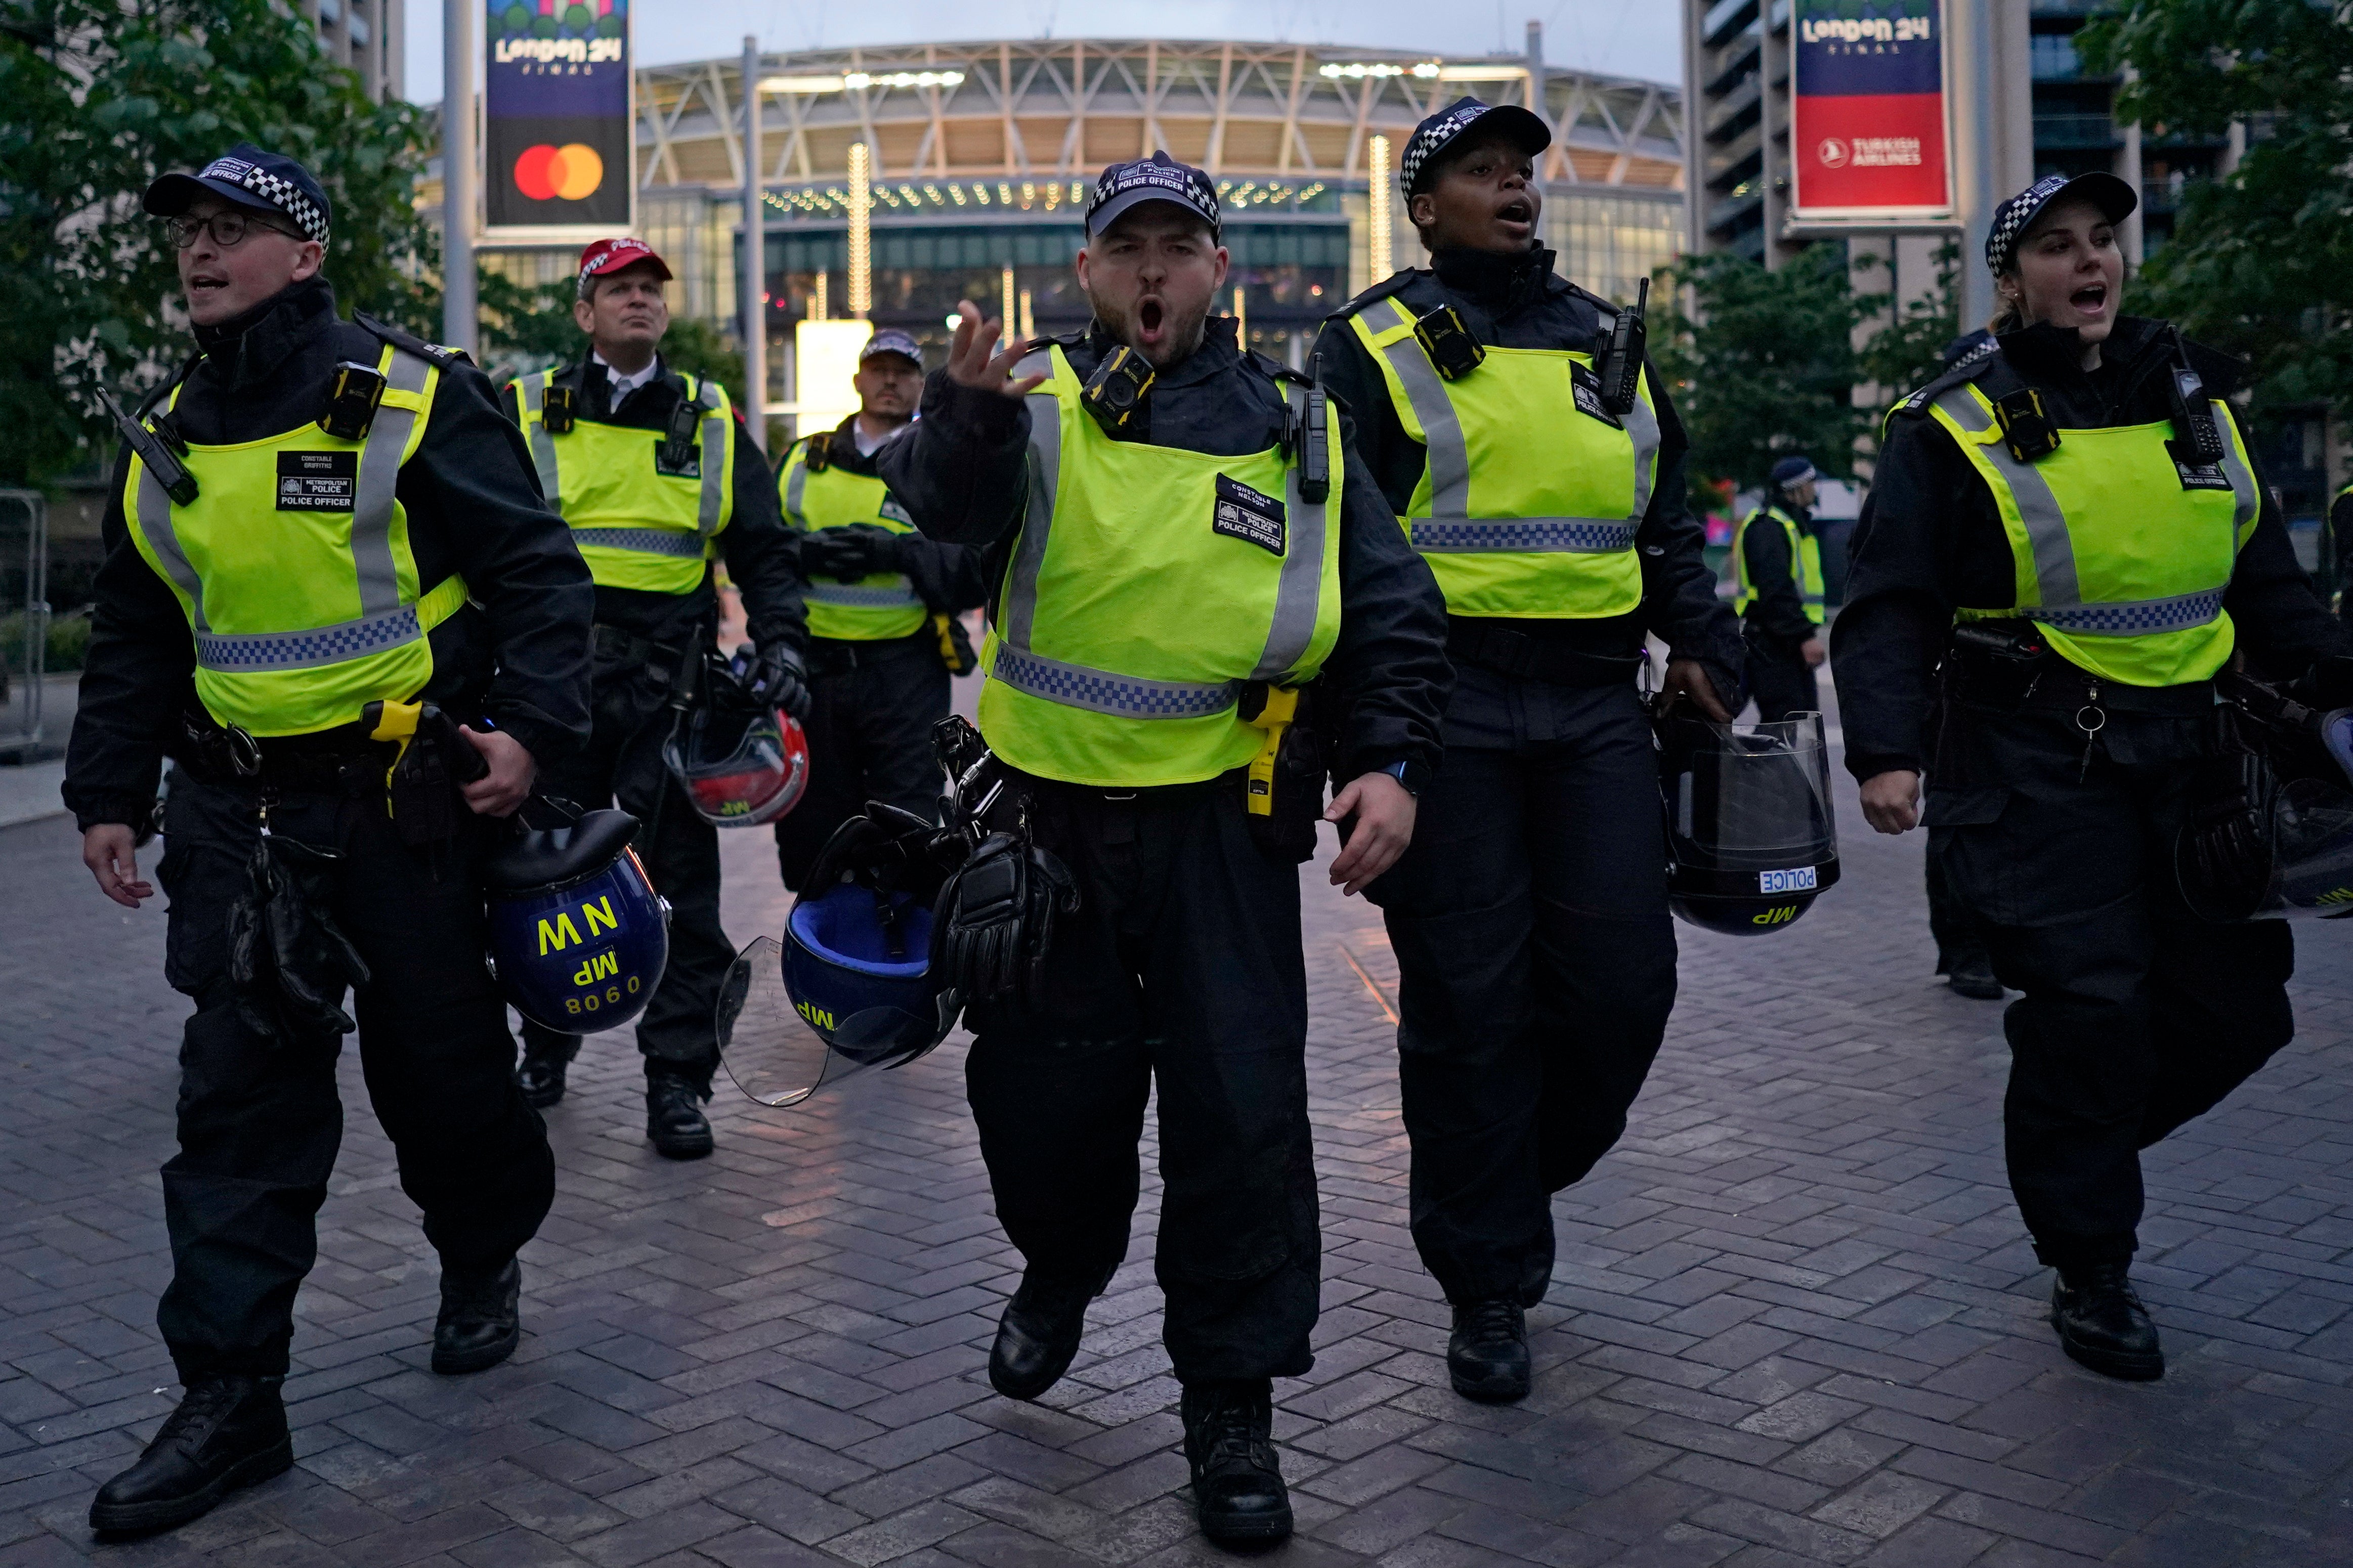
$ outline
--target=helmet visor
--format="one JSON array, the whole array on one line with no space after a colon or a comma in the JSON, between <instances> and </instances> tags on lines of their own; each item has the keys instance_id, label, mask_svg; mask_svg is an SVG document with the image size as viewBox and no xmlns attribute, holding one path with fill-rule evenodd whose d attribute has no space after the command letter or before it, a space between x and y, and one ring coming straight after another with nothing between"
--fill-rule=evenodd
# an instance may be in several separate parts
<instances>
[{"instance_id":1,"label":"helmet visor","mask_svg":"<svg viewBox=\"0 0 2353 1568\"><path fill-rule=\"evenodd\" d=\"M763 1105L785 1110L803 1104L821 1089L829 1089L870 1071L901 1066L930 1051L946 1034L953 1020L940 1016L948 1002L942 997L923 1013L913 1005L878 999L845 1014L814 1021L786 989L783 975L787 949L776 940L762 936L741 952L723 984L713 1017L722 1063L741 1093Z\"/></svg>"},{"instance_id":2,"label":"helmet visor","mask_svg":"<svg viewBox=\"0 0 2353 1568\"><path fill-rule=\"evenodd\" d=\"M1819 713L1742 729L1677 717L1662 724L1662 773L1671 851L1679 868L1727 876L1723 891L1767 896L1814 890L1828 881L1817 872L1836 858L1836 837L1830 787L1829 755Z\"/></svg>"}]
</instances>

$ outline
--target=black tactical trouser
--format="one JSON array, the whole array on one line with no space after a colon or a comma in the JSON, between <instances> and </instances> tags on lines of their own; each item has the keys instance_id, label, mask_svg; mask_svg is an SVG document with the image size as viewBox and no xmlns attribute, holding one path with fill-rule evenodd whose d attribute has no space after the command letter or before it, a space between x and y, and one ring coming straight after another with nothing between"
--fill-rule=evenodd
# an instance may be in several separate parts
<instances>
[{"instance_id":1,"label":"black tactical trouser","mask_svg":"<svg viewBox=\"0 0 2353 1568\"><path fill-rule=\"evenodd\" d=\"M1963 707L1949 719L1938 746L1966 752L1965 764L1933 781L1926 815L1944 833L1938 851L1952 886L1980 920L1998 979L2026 994L2007 1008L2003 1025L2014 1058L2003 1115L2012 1189L2041 1259L2060 1268L2130 1258L2144 1205L2138 1152L2217 1104L2294 1036L2285 984L2294 969L2291 931L2279 921L2214 926L2197 920L2182 901L2173 870L2175 837L2187 811L2200 720L2146 720L2114 711L2086 770L2084 736L2067 717L2072 699L2061 706L2005 713Z\"/></svg>"},{"instance_id":2,"label":"black tactical trouser","mask_svg":"<svg viewBox=\"0 0 2353 1568\"><path fill-rule=\"evenodd\" d=\"M1411 847L1367 892L1384 910L1399 971L1399 1068L1405 1124L1411 1142L1410 1222L1418 1251L1450 1300L1542 1300L1555 1257L1549 1195L1582 1178L1618 1139L1660 1046L1675 994L1677 950L1668 909L1657 765L1649 726L1631 685L1546 692L1554 721L1551 738L1503 749L1451 744L1420 803Z\"/></svg>"},{"instance_id":3,"label":"black tactical trouser","mask_svg":"<svg viewBox=\"0 0 2353 1568\"><path fill-rule=\"evenodd\" d=\"M1039 838L1066 860L1082 890L1079 914L1061 922L1034 1004L973 1006L966 1082L1001 1224L1034 1272L1092 1285L1124 1260L1139 1187L1138 1143L1146 1099L1157 1082L1163 1193L1156 1253L1166 1350L1179 1380L1242 1380L1307 1373L1319 1299L1320 1235L1303 1061L1307 1015L1296 865L1259 849L1247 826L1239 778L1123 801L1065 786L1043 786L1037 812Z\"/></svg>"},{"instance_id":4,"label":"black tactical trouser","mask_svg":"<svg viewBox=\"0 0 2353 1568\"><path fill-rule=\"evenodd\" d=\"M568 763L540 773L538 788L592 810L617 803L641 821L634 844L656 891L670 903L668 965L637 1026L637 1039L649 1078L663 1072L681 1077L706 1093L719 1060L712 1015L721 985L735 957L721 922L721 869L716 828L698 816L668 769L661 752L673 726L667 657L628 661L599 657L595 673L594 731L590 744ZM573 1059L583 1037L523 1024L523 1047L529 1055Z\"/></svg>"},{"instance_id":5,"label":"black tactical trouser","mask_svg":"<svg viewBox=\"0 0 2353 1568\"><path fill-rule=\"evenodd\" d=\"M1945 868L1945 846L1952 830L1932 826L1926 830L1928 844L1925 878L1931 934L1938 951L1937 975L1948 974L1972 962L1987 960L1986 940L1976 918L1953 886Z\"/></svg>"},{"instance_id":6,"label":"black tactical trouser","mask_svg":"<svg viewBox=\"0 0 2353 1568\"><path fill-rule=\"evenodd\" d=\"M184 1384L209 1374L281 1375L288 1371L293 1299L316 1258L316 1220L339 1148L343 1118L334 1074L340 1039L285 1047L241 1021L227 974L227 908L248 888L247 864L258 842L257 795L250 788L212 785L173 773L158 879L168 896L166 978L197 1005L185 1029L177 1113L178 1152L161 1173L175 1272L159 1305L157 1322ZM459 837L444 855L443 880L399 841L378 789L353 794L284 793L269 812L274 834L343 854L330 910L372 971L351 1002L370 1103L396 1150L402 1189L422 1209L424 1230L448 1270L479 1271L500 1265L534 1234L554 1199L554 1164L542 1122L513 1084L504 1005L486 972L482 898L475 867L491 829L459 805Z\"/></svg>"},{"instance_id":7,"label":"black tactical trouser","mask_svg":"<svg viewBox=\"0 0 2353 1568\"><path fill-rule=\"evenodd\" d=\"M794 810L776 823L775 830L784 883L796 891L828 837L872 799L934 818L944 785L932 747L932 727L951 711L950 677L939 656L937 636L928 626L905 638L866 642L816 639L809 658L812 706L805 725L811 757L808 787Z\"/></svg>"},{"instance_id":8,"label":"black tactical trouser","mask_svg":"<svg viewBox=\"0 0 2353 1568\"><path fill-rule=\"evenodd\" d=\"M1758 710L1758 722L1774 722L1821 710L1816 667L1807 664L1795 645L1786 645L1753 634L1747 638L1745 675L1748 691Z\"/></svg>"}]
</instances>

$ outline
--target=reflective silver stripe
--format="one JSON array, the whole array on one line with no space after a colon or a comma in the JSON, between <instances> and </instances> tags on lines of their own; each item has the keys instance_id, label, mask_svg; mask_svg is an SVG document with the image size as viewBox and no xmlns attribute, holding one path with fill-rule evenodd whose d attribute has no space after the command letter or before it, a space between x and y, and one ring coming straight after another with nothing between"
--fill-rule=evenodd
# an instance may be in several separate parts
<instances>
[{"instance_id":1,"label":"reflective silver stripe","mask_svg":"<svg viewBox=\"0 0 2353 1568\"><path fill-rule=\"evenodd\" d=\"M1134 719L1188 719L1217 714L1238 703L1242 682L1192 683L1148 680L1093 669L1045 658L999 641L990 676L1026 694L1061 705Z\"/></svg>"},{"instance_id":2,"label":"reflective silver stripe","mask_svg":"<svg viewBox=\"0 0 2353 1568\"><path fill-rule=\"evenodd\" d=\"M354 626L397 612L402 607L397 570L391 536L397 477L420 411L410 407L382 405L377 408L359 457L351 534L362 619ZM387 374L388 390L421 395L433 368L424 358L395 349Z\"/></svg>"},{"instance_id":3,"label":"reflective silver stripe","mask_svg":"<svg viewBox=\"0 0 2353 1568\"><path fill-rule=\"evenodd\" d=\"M712 404L700 404L705 409L700 430L701 483L699 533L707 540L718 531L726 498L726 460L730 422L724 411ZM696 397L699 401L707 395L702 384L697 383Z\"/></svg>"},{"instance_id":4,"label":"reflective silver stripe","mask_svg":"<svg viewBox=\"0 0 2353 1568\"><path fill-rule=\"evenodd\" d=\"M1008 574L1002 639L1014 647L1027 649L1031 644L1036 608L1037 586L1050 533L1060 454L1060 406L1050 381L1024 398L1030 415L1029 464L1028 509ZM1016 378L1054 372L1051 348L1039 350L1024 357L1013 372Z\"/></svg>"},{"instance_id":5,"label":"reflective silver stripe","mask_svg":"<svg viewBox=\"0 0 2353 1568\"><path fill-rule=\"evenodd\" d=\"M407 605L339 625L302 632L261 634L224 634L199 632L195 637L197 663L207 669L228 672L282 671L337 664L417 640L423 633L417 605Z\"/></svg>"},{"instance_id":6,"label":"reflective silver stripe","mask_svg":"<svg viewBox=\"0 0 2353 1568\"><path fill-rule=\"evenodd\" d=\"M1409 523L1411 542L1417 551L1439 553L1535 552L1609 552L1632 549L1638 528L1632 521L1574 518L1526 518L1490 520L1414 519Z\"/></svg>"},{"instance_id":7,"label":"reflective silver stripe","mask_svg":"<svg viewBox=\"0 0 2353 1568\"><path fill-rule=\"evenodd\" d=\"M1416 337L1409 335L1394 341L1382 351L1403 386L1425 437L1431 495L1431 514L1439 518L1459 519L1468 515L1470 472L1467 447L1458 416L1433 365ZM1414 320L1399 301L1388 300L1399 324L1410 327Z\"/></svg>"},{"instance_id":8,"label":"reflective silver stripe","mask_svg":"<svg viewBox=\"0 0 2353 1568\"><path fill-rule=\"evenodd\" d=\"M1633 497L1629 515L1617 519L1546 517L1477 519L1469 518L1470 460L1459 417L1442 382L1417 338L1408 336L1392 342L1382 351L1403 385L1417 419L1425 432L1431 495L1430 519L1410 521L1411 540L1416 549L1432 552L1556 552L1602 553L1631 550L1652 496L1661 436L1654 409L1639 396L1623 422L1633 447ZM1388 300L1399 325L1410 325L1414 319L1400 301Z\"/></svg>"},{"instance_id":9,"label":"reflective silver stripe","mask_svg":"<svg viewBox=\"0 0 2353 1568\"><path fill-rule=\"evenodd\" d=\"M2221 466L2231 482L2236 502L2233 520L2233 551L2237 546L2236 531L2254 521L2259 513L2261 492L2242 456L2237 440L2232 438L2235 423L2226 407L2218 402L2214 410L2225 436L2225 453Z\"/></svg>"},{"instance_id":10,"label":"reflective silver stripe","mask_svg":"<svg viewBox=\"0 0 2353 1568\"><path fill-rule=\"evenodd\" d=\"M2066 631L2097 635L2137 635L2184 630L2210 624L2221 614L2225 590L2217 588L2162 600L2054 606L2031 606L2019 612L2028 618Z\"/></svg>"},{"instance_id":11,"label":"reflective silver stripe","mask_svg":"<svg viewBox=\"0 0 2353 1568\"><path fill-rule=\"evenodd\" d=\"M787 522L795 528L806 531L809 528L803 511L807 472L805 446L797 460L791 461L786 485L783 505Z\"/></svg>"},{"instance_id":12,"label":"reflective silver stripe","mask_svg":"<svg viewBox=\"0 0 2353 1568\"><path fill-rule=\"evenodd\" d=\"M670 530L620 528L595 528L573 530L573 541L581 548L594 547L698 560L704 558L706 548L702 536Z\"/></svg>"},{"instance_id":13,"label":"reflective silver stripe","mask_svg":"<svg viewBox=\"0 0 2353 1568\"><path fill-rule=\"evenodd\" d=\"M900 608L918 605L923 602L904 578L900 578L896 586L861 587L830 583L812 584L804 588L803 596L807 602L847 608Z\"/></svg>"},{"instance_id":14,"label":"reflective silver stripe","mask_svg":"<svg viewBox=\"0 0 2353 1568\"><path fill-rule=\"evenodd\" d=\"M2042 606L2048 607L2073 606L2081 603L2075 563L2063 512L2043 477L2031 464L2019 462L2001 440L1978 447L2008 484L2029 536ZM1981 435L1994 425L1993 415L1964 385L1951 389L1936 400L1936 405L1969 435Z\"/></svg>"},{"instance_id":15,"label":"reflective silver stripe","mask_svg":"<svg viewBox=\"0 0 2353 1568\"><path fill-rule=\"evenodd\" d=\"M2150 601L2085 602L2082 597L2073 546L2063 512L2045 479L2031 463L2021 463L2001 440L1978 447L2010 488L2031 544L2040 604L2020 608L2020 615L2058 629L2089 635L2130 636L2184 630L2211 623L2221 614L2225 587ZM1936 405L1971 435L1982 434L1994 425L1993 416L1964 385L1952 389L1936 400ZM2225 456L2224 466L2234 492L2234 529L2253 515L2259 498L2252 477L2233 445Z\"/></svg>"},{"instance_id":16,"label":"reflective silver stripe","mask_svg":"<svg viewBox=\"0 0 2353 1568\"><path fill-rule=\"evenodd\" d=\"M1303 455L1295 454L1285 473L1285 500L1289 524L1274 609L1266 645L1251 678L1261 680L1278 680L1300 662L1313 639L1317 623L1330 498L1311 505L1299 493ZM1340 493L1345 474L1333 433L1336 419L1326 405L1325 461L1333 495ZM1303 432L1307 390L1288 383L1282 389L1286 405L1297 416Z\"/></svg>"},{"instance_id":17,"label":"reflective silver stripe","mask_svg":"<svg viewBox=\"0 0 2353 1568\"><path fill-rule=\"evenodd\" d=\"M547 508L561 514L559 468L554 440L543 423L544 393L554 373L542 372L524 377L522 383L526 412L525 426L529 438L529 444Z\"/></svg>"},{"instance_id":18,"label":"reflective silver stripe","mask_svg":"<svg viewBox=\"0 0 2353 1568\"><path fill-rule=\"evenodd\" d=\"M194 628L200 633L209 628L204 605L202 581L186 556L174 531L170 497L154 473L142 465L138 497L139 525L173 581L188 601Z\"/></svg>"}]
</instances>

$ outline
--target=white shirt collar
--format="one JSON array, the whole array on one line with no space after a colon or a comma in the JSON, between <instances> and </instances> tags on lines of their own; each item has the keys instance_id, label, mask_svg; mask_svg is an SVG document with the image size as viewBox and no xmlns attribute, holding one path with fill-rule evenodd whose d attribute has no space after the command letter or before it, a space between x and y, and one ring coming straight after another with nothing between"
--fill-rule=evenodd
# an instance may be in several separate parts
<instances>
[{"instance_id":1,"label":"white shirt collar","mask_svg":"<svg viewBox=\"0 0 2353 1568\"><path fill-rule=\"evenodd\" d=\"M590 356L593 363L603 368L609 381L612 405L617 405L632 392L655 378L661 371L661 358L658 353L638 373L625 375L610 365L598 352L592 348Z\"/></svg>"}]
</instances>

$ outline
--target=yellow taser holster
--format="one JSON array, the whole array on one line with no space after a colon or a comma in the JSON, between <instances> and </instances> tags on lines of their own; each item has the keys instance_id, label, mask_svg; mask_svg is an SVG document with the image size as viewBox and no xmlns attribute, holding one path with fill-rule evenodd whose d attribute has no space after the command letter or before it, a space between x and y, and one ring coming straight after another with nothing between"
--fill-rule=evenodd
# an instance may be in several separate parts
<instances>
[{"instance_id":1,"label":"yellow taser holster","mask_svg":"<svg viewBox=\"0 0 2353 1568\"><path fill-rule=\"evenodd\" d=\"M1265 739L1248 766L1247 808L1250 815L1266 816L1273 813L1273 773L1284 737L1295 718L1300 693L1298 689L1269 685L1265 690L1263 707L1248 722L1264 732Z\"/></svg>"}]
</instances>

